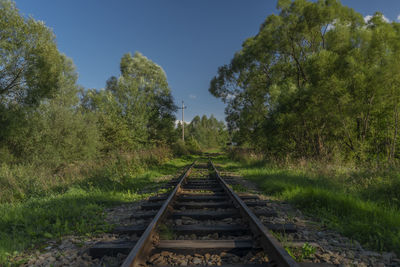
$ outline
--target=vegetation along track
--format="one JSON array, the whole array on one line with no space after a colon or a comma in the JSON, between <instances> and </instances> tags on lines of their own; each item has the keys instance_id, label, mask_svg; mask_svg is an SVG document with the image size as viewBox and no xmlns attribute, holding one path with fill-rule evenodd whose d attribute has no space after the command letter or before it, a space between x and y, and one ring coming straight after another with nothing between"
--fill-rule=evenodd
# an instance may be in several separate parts
<instances>
[{"instance_id":1,"label":"vegetation along track","mask_svg":"<svg viewBox=\"0 0 400 267\"><path fill-rule=\"evenodd\" d=\"M119 253L128 254L123 263L122 267L135 266L188 266L192 265L225 266L330 266L326 264L308 263L296 263L255 215L276 216L276 212L267 209L265 201L261 201L257 196L248 194L236 194L228 184L228 179L222 179L214 165L210 160L209 164L191 164L178 179L169 182L175 186L172 192L150 198L148 202L141 205L142 213L132 214L133 218L141 219L152 217L151 223L120 227L114 230L122 235L141 235L138 240L121 241L110 243L98 243L88 251L92 257L101 257L105 254L117 255ZM268 225L276 231L291 231L290 226L280 225Z\"/></svg>"}]
</instances>

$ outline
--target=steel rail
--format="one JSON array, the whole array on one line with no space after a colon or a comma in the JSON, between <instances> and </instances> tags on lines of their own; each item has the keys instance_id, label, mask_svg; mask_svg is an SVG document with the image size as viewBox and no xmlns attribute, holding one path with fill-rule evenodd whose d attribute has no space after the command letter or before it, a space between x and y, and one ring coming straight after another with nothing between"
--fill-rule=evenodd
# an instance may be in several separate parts
<instances>
[{"instance_id":1,"label":"steel rail","mask_svg":"<svg viewBox=\"0 0 400 267\"><path fill-rule=\"evenodd\" d=\"M267 253L268 257L278 266L292 267L296 267L300 266L286 251L272 235L268 230L262 223L248 207L245 203L228 185L220 175L214 164L209 159L209 163L210 163L215 173L217 179L220 183L225 191L229 196L244 218L248 220L250 227L256 238L260 243L260 244Z\"/></svg>"},{"instance_id":2,"label":"steel rail","mask_svg":"<svg viewBox=\"0 0 400 267\"><path fill-rule=\"evenodd\" d=\"M151 222L147 227L142 235L128 255L121 267L134 267L143 266L145 262L146 258L153 247L157 241L155 240L157 227L159 224L167 214L170 209L169 208L173 202L177 194L180 190L182 185L187 177L190 173L192 169L196 162L193 162L182 175L178 183L167 199L159 210L156 215Z\"/></svg>"}]
</instances>

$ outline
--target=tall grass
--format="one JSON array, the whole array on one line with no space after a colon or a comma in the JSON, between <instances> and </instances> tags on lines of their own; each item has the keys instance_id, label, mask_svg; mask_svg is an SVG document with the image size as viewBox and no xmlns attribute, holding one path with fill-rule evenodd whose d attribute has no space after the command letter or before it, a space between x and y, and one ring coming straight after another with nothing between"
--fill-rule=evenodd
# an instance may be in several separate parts
<instances>
[{"instance_id":1,"label":"tall grass","mask_svg":"<svg viewBox=\"0 0 400 267\"><path fill-rule=\"evenodd\" d=\"M371 169L364 167L349 165L340 165L331 163L302 160L294 161L268 161L262 157L248 156L248 152L235 153L235 161L221 157L218 161L228 169L240 172L243 177L253 181L267 194L292 203L310 215L318 218L324 223L349 237L357 240L367 247L379 250L393 251L400 254L400 173L398 169L391 168L381 169Z\"/></svg>"},{"instance_id":2,"label":"tall grass","mask_svg":"<svg viewBox=\"0 0 400 267\"><path fill-rule=\"evenodd\" d=\"M102 212L104 207L146 198L149 194L142 191L155 192L156 188L162 184L157 178L164 175L177 173L178 169L189 163L190 158L186 159L169 159L170 154L154 149L146 151L139 151L133 154L127 154L117 155L97 162L77 163L57 170L53 170L31 165L16 165L12 166L3 164L0 169L0 266L9 262L14 254L33 247L37 248L42 241L51 238L58 238L67 234L89 235L108 230L110 226L105 223Z\"/></svg>"},{"instance_id":3,"label":"tall grass","mask_svg":"<svg viewBox=\"0 0 400 267\"><path fill-rule=\"evenodd\" d=\"M118 153L99 159L91 161L79 162L60 166L54 169L52 167L41 164L18 164L12 165L4 163L0 164L0 203L18 202L33 197L39 197L56 192L58 193L65 192L71 186L76 185L80 185L88 180L106 175L110 179L115 179L111 177L122 177L133 174L137 175L148 169L148 167L161 165L173 156L168 148L161 147L128 153ZM113 183L118 181L109 180ZM106 183L108 181L101 181Z\"/></svg>"}]
</instances>

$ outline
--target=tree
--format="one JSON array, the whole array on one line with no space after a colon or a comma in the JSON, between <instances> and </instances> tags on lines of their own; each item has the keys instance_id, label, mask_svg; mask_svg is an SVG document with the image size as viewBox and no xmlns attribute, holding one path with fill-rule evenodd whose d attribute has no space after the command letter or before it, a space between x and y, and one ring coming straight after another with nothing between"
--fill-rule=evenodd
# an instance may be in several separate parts
<instances>
[{"instance_id":1,"label":"tree","mask_svg":"<svg viewBox=\"0 0 400 267\"><path fill-rule=\"evenodd\" d=\"M32 18L26 19L21 16L14 3L8 0L0 0L0 27L1 31L0 42L1 53L0 54L0 103L3 105L11 105L15 104L24 105L28 105L37 104L42 98L50 96L56 89L60 76L62 64L61 56L57 48L53 33L40 21L36 21Z\"/></svg>"},{"instance_id":2,"label":"tree","mask_svg":"<svg viewBox=\"0 0 400 267\"><path fill-rule=\"evenodd\" d=\"M63 73L64 61L63 57L58 51L53 33L40 21L36 21L32 18L25 19L19 12L15 6L14 2L7 0L0 0L0 91L0 157L10 161L16 154L21 154L21 146L15 140L26 133L26 129L27 117L41 102L51 98L58 92Z\"/></svg>"},{"instance_id":3,"label":"tree","mask_svg":"<svg viewBox=\"0 0 400 267\"><path fill-rule=\"evenodd\" d=\"M175 139L174 130L174 126L175 118L174 113L176 109L166 77L165 73L161 67L137 52L133 56L129 53L124 55L121 59L120 67L121 73L120 77L111 77L107 82L105 90L97 92L93 90L89 90L86 96L85 105L96 112L99 116L99 124L108 150L113 149L119 149L123 150L146 146L152 144L169 143Z\"/></svg>"},{"instance_id":4,"label":"tree","mask_svg":"<svg viewBox=\"0 0 400 267\"><path fill-rule=\"evenodd\" d=\"M396 146L398 146L398 73L399 23L386 23L381 14L377 12L369 22L365 23L362 16L351 9L341 5L337 0L321 0L314 2L304 0L286 1L279 0L278 5L281 14L269 16L262 25L258 34L248 39L243 43L242 50L235 54L230 64L220 67L217 76L211 80L209 91L228 104L226 111L229 130L235 132L235 136L241 143L249 143L253 146L266 152L278 155L284 155L318 157L332 157L338 154L346 159L373 160L380 155L389 159L395 157Z\"/></svg>"},{"instance_id":5,"label":"tree","mask_svg":"<svg viewBox=\"0 0 400 267\"><path fill-rule=\"evenodd\" d=\"M229 137L225 125L222 121L218 121L212 114L208 119L206 115L204 115L200 118L199 116L195 116L187 127L185 127L185 140L189 141L193 140L202 148L214 148L221 147L225 146L227 142Z\"/></svg>"},{"instance_id":6,"label":"tree","mask_svg":"<svg viewBox=\"0 0 400 267\"><path fill-rule=\"evenodd\" d=\"M146 112L148 117L147 128L149 141L154 142L163 142L172 141L174 123L176 119L174 113L177 109L174 103L164 70L159 66L141 54L136 52L133 57L129 54L125 54L121 60L121 74L120 83L127 85L130 88L137 88L140 95L146 98Z\"/></svg>"},{"instance_id":7,"label":"tree","mask_svg":"<svg viewBox=\"0 0 400 267\"><path fill-rule=\"evenodd\" d=\"M71 59L62 56L62 72L58 83L57 90L50 99L41 102L38 107L31 108L29 113L25 115L24 122L24 126L20 128L21 134L12 136L10 142L13 143L13 152L20 160L37 163L43 163L55 167L77 161L91 159L97 156L100 147L99 138L99 134L96 123L96 118L90 113L84 112L80 105L80 100L77 95L82 89L77 84L77 74Z\"/></svg>"}]
</instances>

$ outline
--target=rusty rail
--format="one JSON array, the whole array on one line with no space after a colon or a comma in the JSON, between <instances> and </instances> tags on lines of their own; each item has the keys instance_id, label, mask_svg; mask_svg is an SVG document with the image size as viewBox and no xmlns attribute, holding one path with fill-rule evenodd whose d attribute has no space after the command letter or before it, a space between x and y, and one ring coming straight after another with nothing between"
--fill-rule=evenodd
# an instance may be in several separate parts
<instances>
[{"instance_id":1,"label":"rusty rail","mask_svg":"<svg viewBox=\"0 0 400 267\"><path fill-rule=\"evenodd\" d=\"M260 243L260 244L267 253L276 266L295 267L300 266L286 251L279 243L269 232L267 228L261 222L248 207L245 203L228 185L222 178L219 173L214 164L209 160L210 164L215 172L216 177L222 186L225 191L233 202L235 206L239 209L243 217L244 218L248 219L249 224L252 231L255 235L255 237Z\"/></svg>"},{"instance_id":2,"label":"rusty rail","mask_svg":"<svg viewBox=\"0 0 400 267\"><path fill-rule=\"evenodd\" d=\"M153 242L158 242L155 240L157 227L159 224L167 214L170 206L173 202L182 185L187 177L190 173L195 163L194 161L182 175L178 183L167 199L162 206L144 232L121 266L122 267L135 267L143 265L146 259L145 258L153 247Z\"/></svg>"}]
</instances>

